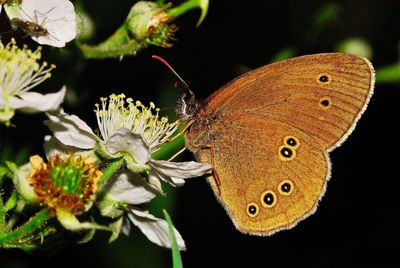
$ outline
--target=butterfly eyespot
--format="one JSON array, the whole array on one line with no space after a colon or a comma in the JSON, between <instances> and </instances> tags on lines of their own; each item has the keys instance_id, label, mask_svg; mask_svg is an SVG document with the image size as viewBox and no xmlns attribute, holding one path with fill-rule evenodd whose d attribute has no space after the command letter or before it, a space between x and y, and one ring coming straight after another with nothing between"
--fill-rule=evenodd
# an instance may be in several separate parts
<instances>
[{"instance_id":1,"label":"butterfly eyespot","mask_svg":"<svg viewBox=\"0 0 400 268\"><path fill-rule=\"evenodd\" d=\"M246 209L247 214L251 217L255 217L257 216L259 212L259 208L257 204L253 202L252 202L247 205L247 211Z\"/></svg>"},{"instance_id":2,"label":"butterfly eyespot","mask_svg":"<svg viewBox=\"0 0 400 268\"><path fill-rule=\"evenodd\" d=\"M288 146L293 148L296 149L298 148L300 144L299 139L293 136L286 136L284 139L284 143Z\"/></svg>"},{"instance_id":3,"label":"butterfly eyespot","mask_svg":"<svg viewBox=\"0 0 400 268\"><path fill-rule=\"evenodd\" d=\"M330 98L326 97L320 99L320 103L319 103L321 108L326 109L330 108L331 104L331 102Z\"/></svg>"},{"instance_id":4,"label":"butterfly eyespot","mask_svg":"<svg viewBox=\"0 0 400 268\"><path fill-rule=\"evenodd\" d=\"M327 84L331 82L331 77L329 75L325 74L320 74L318 77L318 82L323 84Z\"/></svg>"},{"instance_id":5,"label":"butterfly eyespot","mask_svg":"<svg viewBox=\"0 0 400 268\"><path fill-rule=\"evenodd\" d=\"M282 195L287 196L291 195L294 189L294 185L292 181L288 180L283 180L278 186L278 192Z\"/></svg>"},{"instance_id":6,"label":"butterfly eyespot","mask_svg":"<svg viewBox=\"0 0 400 268\"><path fill-rule=\"evenodd\" d=\"M279 149L279 158L284 161L289 161L294 159L296 155L296 153L295 151L291 149L286 146L281 146Z\"/></svg>"},{"instance_id":7,"label":"butterfly eyespot","mask_svg":"<svg viewBox=\"0 0 400 268\"><path fill-rule=\"evenodd\" d=\"M277 198L275 193L273 191L267 190L269 191L265 191L261 196L260 200L262 205L267 208L271 208L275 206L277 202Z\"/></svg>"}]
</instances>

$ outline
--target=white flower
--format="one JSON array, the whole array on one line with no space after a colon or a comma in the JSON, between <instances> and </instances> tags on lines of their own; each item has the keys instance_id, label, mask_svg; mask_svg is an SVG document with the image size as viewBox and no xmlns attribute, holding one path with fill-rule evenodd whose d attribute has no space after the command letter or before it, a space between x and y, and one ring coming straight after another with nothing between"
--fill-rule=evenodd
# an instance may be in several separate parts
<instances>
[{"instance_id":1,"label":"white flower","mask_svg":"<svg viewBox=\"0 0 400 268\"><path fill-rule=\"evenodd\" d=\"M102 109L97 105L97 115L99 127L102 139L98 138L93 132L87 124L76 116L66 114L62 111L55 113L48 113L49 120L44 122L51 130L56 138L66 145L82 149L94 150L101 155L110 158L124 157L128 168L135 173L149 173L148 180L158 191L162 191L160 180L166 181L174 186L179 186L185 184L183 179L201 176L209 172L212 167L208 164L198 163L193 161L187 162L172 162L152 159L150 155L161 147L175 131L177 127L177 123L169 124L166 118L159 118L157 108L155 116L151 111L156 107L151 103L149 108L145 107L139 102L133 103L132 99L127 99L125 104L125 95L111 95L109 105L106 104L106 99L102 99Z\"/></svg>"},{"instance_id":2,"label":"white flower","mask_svg":"<svg viewBox=\"0 0 400 268\"><path fill-rule=\"evenodd\" d=\"M25 47L21 49L17 47L13 39L8 45L4 46L0 43L0 122L7 122L13 117L15 110L19 110L23 112L30 113L49 111L58 109L64 98L66 90L64 86L59 92L42 95L35 92L28 92L33 88L51 76L50 71L55 68L54 64L49 67L46 61L39 65L38 61L41 57L40 47L33 52Z\"/></svg>"},{"instance_id":3,"label":"white flower","mask_svg":"<svg viewBox=\"0 0 400 268\"><path fill-rule=\"evenodd\" d=\"M159 118L158 111L152 102L148 108L138 102L134 103L130 98L126 100L124 95L111 95L109 100L103 97L101 107L97 105L96 113L101 137L97 137L88 125L76 116L66 114L61 110L56 113L47 113L49 119L45 123L53 133L55 138L66 146L93 151L100 155L110 159L124 157L128 170L120 170L103 185L101 189L105 194L102 200L98 200L97 204L102 215L116 219L114 227L114 234L112 239L116 238L121 230L125 234L129 233L131 223L135 225L147 236L149 240L161 246L172 247L167 223L163 219L159 219L148 213L143 212L136 206L149 202L160 192L162 192L160 180L164 180L175 186L179 186L185 183L183 179L200 176L210 172L211 168L210 164L204 164L191 161L178 163L151 159L151 154L162 146L177 129L177 122L170 124L166 118ZM185 250L185 244L178 231L174 229L178 245L181 250ZM46 148L47 153L52 151Z\"/></svg>"},{"instance_id":4,"label":"white flower","mask_svg":"<svg viewBox=\"0 0 400 268\"><path fill-rule=\"evenodd\" d=\"M134 174L128 170L109 180L103 189L107 194L104 201L98 203L101 213L105 216L113 217L120 217L123 211L114 209L119 206L114 204L121 202L129 204L127 214L121 218L122 226L118 226L124 235L129 235L131 228L131 224L137 226L150 241L160 246L167 247L171 247L171 241L168 226L165 220L157 218L150 214L144 212L134 205L146 204L156 196L157 192L147 183L143 177L138 174ZM186 249L184 240L178 231L174 227L175 236L180 250L184 250Z\"/></svg>"},{"instance_id":5,"label":"white flower","mask_svg":"<svg viewBox=\"0 0 400 268\"><path fill-rule=\"evenodd\" d=\"M68 0L24 0L20 6L19 12L16 15L15 12L7 12L13 24L12 18L16 18L29 23L33 23L46 30L34 32L23 28L21 30L25 31L31 38L40 44L44 45L48 45L56 47L64 47L66 43L72 40L76 37L76 16L73 4ZM14 25L18 27L15 23Z\"/></svg>"}]
</instances>

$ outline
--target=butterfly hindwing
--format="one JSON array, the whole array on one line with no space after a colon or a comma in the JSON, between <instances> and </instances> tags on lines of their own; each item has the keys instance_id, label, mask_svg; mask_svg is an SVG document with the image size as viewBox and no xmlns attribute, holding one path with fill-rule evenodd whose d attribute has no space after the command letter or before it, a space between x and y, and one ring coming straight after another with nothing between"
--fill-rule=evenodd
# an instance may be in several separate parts
<instances>
[{"instance_id":1,"label":"butterfly hindwing","mask_svg":"<svg viewBox=\"0 0 400 268\"><path fill-rule=\"evenodd\" d=\"M238 229L246 233L262 235L269 235L283 228L289 228L314 211L318 201L324 193L326 181L329 177L330 165L328 156L320 145L310 136L290 126L267 120L261 116L248 113L234 113L221 117L211 130L211 134L214 138L212 142L213 151L211 155L209 150L202 150L197 153L197 157L203 162L210 162L213 156L214 169L220 185L216 185L215 178L208 178L216 193L217 197L224 206ZM270 205L263 203L263 194L272 194L275 204ZM252 205L257 210L252 216Z\"/></svg>"}]
</instances>

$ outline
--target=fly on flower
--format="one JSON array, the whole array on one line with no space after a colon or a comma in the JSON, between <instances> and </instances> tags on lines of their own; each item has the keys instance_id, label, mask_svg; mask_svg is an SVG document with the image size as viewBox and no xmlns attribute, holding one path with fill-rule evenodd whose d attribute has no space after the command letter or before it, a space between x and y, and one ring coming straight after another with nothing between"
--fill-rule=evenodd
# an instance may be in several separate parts
<instances>
[{"instance_id":1,"label":"fly on flower","mask_svg":"<svg viewBox=\"0 0 400 268\"><path fill-rule=\"evenodd\" d=\"M21 19L17 18L14 18L10 20L11 25L24 31L27 35L36 37L37 38L41 36L43 36L50 35L46 28L34 22L29 21L25 21Z\"/></svg>"},{"instance_id":2,"label":"fly on flower","mask_svg":"<svg viewBox=\"0 0 400 268\"><path fill-rule=\"evenodd\" d=\"M30 0L28 1L23 1L19 8L18 16L13 16L10 21L13 26L20 29L40 44L53 46L56 47L64 47L66 43L70 41L76 37L76 23L74 7L70 1L66 0Z\"/></svg>"}]
</instances>

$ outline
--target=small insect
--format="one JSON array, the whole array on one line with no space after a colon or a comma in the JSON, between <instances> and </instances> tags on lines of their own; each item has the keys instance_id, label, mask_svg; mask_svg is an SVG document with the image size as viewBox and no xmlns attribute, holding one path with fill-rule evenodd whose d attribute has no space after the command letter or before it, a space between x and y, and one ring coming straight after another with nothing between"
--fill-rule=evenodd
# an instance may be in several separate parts
<instances>
[{"instance_id":1,"label":"small insect","mask_svg":"<svg viewBox=\"0 0 400 268\"><path fill-rule=\"evenodd\" d=\"M46 28L34 22L28 21L23 20L18 18L12 18L10 22L13 26L20 29L26 33L27 35L32 36L37 38L41 36L45 36L49 35L49 33Z\"/></svg>"}]
</instances>

